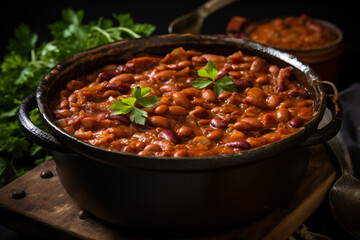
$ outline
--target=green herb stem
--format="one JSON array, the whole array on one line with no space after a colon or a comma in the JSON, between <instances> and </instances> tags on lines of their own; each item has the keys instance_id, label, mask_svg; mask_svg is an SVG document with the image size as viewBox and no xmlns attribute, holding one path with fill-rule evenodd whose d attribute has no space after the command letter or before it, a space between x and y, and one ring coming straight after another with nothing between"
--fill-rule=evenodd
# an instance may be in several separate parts
<instances>
[{"instance_id":1,"label":"green herb stem","mask_svg":"<svg viewBox=\"0 0 360 240\"><path fill-rule=\"evenodd\" d=\"M83 23L84 10L80 10L76 12L71 9L62 9L62 19L49 25L49 29L53 37L50 41L37 44L38 35L30 31L30 29L26 24L22 24L14 30L14 37L9 40L8 49L9 51L1 63L0 80L0 120L0 187L13 179L19 173L15 171L13 162L22 158L34 159L35 162L40 162L49 158L48 151L28 141L24 136L18 125L16 112L20 103L29 93L35 92L39 82L48 71L56 64L81 51L121 39L133 38L137 38L141 36L150 36L155 29L155 26L146 23L142 24L135 23L129 14L114 14L112 19L106 19L101 17L96 21L92 21L87 24ZM35 125L45 129L37 110L30 113Z\"/></svg>"}]
</instances>

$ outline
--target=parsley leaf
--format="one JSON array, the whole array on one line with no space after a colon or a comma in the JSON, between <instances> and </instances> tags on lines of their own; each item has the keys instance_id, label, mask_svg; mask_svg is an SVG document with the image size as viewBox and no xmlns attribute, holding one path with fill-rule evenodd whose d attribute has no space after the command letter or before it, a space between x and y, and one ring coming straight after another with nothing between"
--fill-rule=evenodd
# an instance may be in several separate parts
<instances>
[{"instance_id":1,"label":"parsley leaf","mask_svg":"<svg viewBox=\"0 0 360 240\"><path fill-rule=\"evenodd\" d=\"M200 89L206 88L208 86L213 83L214 85L214 92L218 95L223 92L226 91L233 92L237 92L237 89L235 85L234 81L231 77L227 76L225 76L216 81L215 81L217 77L218 73L215 63L210 60L206 65L206 69L199 69L198 72L199 77L203 77L202 78L198 78L194 81L191 83L193 87Z\"/></svg>"},{"instance_id":2,"label":"parsley leaf","mask_svg":"<svg viewBox=\"0 0 360 240\"><path fill-rule=\"evenodd\" d=\"M152 35L156 27L147 23L137 23L131 18L130 14L114 14L112 19L107 19L100 17L95 21L84 23L84 10L75 11L71 9L62 9L62 19L48 25L52 37L49 41L40 43L38 34L32 32L27 24L22 24L14 30L14 37L9 40L7 48L8 53L0 64L0 173L0 187L20 175L23 171L17 171L13 164L18 160L22 158L39 163L44 161L50 158L48 151L26 139L19 127L16 114L20 103L25 97L36 90L39 82L48 71L58 63L81 51L111 42L132 38ZM38 126L44 130L46 129L36 109L30 113L32 121ZM133 109L126 104L125 111L129 112Z\"/></svg>"},{"instance_id":3,"label":"parsley leaf","mask_svg":"<svg viewBox=\"0 0 360 240\"><path fill-rule=\"evenodd\" d=\"M155 95L147 96L150 92L152 88L141 88L138 86L133 89L132 93L132 97L125 98L114 101L112 106L109 107L114 111L110 115L118 115L130 113L129 117L131 121L141 125L145 125L145 121L148 116L147 112L134 106L138 104L144 107L151 107L157 104L161 99Z\"/></svg>"}]
</instances>

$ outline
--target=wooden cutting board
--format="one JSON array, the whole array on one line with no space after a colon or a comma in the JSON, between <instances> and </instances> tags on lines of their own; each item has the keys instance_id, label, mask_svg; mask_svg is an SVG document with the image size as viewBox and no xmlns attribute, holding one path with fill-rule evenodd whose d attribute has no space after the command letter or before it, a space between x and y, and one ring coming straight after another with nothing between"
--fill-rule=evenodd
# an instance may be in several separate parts
<instances>
[{"instance_id":1,"label":"wooden cutting board","mask_svg":"<svg viewBox=\"0 0 360 240\"><path fill-rule=\"evenodd\" d=\"M152 239L148 236L142 236L138 233L131 233L118 229L82 212L80 208L73 202L62 186L57 175L54 161L51 160L40 165L19 178L0 189L0 223L15 231L40 238L51 239L78 239L125 240ZM324 145L313 146L310 162L305 176L292 201L288 207L279 209L254 223L214 235L182 238L188 240L228 240L243 239L249 240L262 239L287 239L322 203L327 196L328 191L336 177L336 172L329 153ZM39 177L44 170L53 172L53 177L47 178ZM14 191L18 192L24 191L26 196L15 200L13 196Z\"/></svg>"}]
</instances>

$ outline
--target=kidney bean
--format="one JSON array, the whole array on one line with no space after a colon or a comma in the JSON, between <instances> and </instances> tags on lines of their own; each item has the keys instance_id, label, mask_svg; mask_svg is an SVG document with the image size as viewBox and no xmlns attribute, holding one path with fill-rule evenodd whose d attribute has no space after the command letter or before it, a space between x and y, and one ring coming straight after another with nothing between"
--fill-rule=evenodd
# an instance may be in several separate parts
<instances>
[{"instance_id":1,"label":"kidney bean","mask_svg":"<svg viewBox=\"0 0 360 240\"><path fill-rule=\"evenodd\" d=\"M211 112L215 114L224 113L224 114L233 113L239 110L239 106L238 108L237 106L232 104L233 105L226 105L219 107L213 107L215 108L211 109Z\"/></svg>"},{"instance_id":2,"label":"kidney bean","mask_svg":"<svg viewBox=\"0 0 360 240\"><path fill-rule=\"evenodd\" d=\"M170 84L166 84L162 86L161 85L160 90L163 92L167 92L178 91L182 90L180 88L175 86L176 85Z\"/></svg>"},{"instance_id":3,"label":"kidney bean","mask_svg":"<svg viewBox=\"0 0 360 240\"><path fill-rule=\"evenodd\" d=\"M152 152L148 150L143 150L137 153L137 154L141 156L148 156L153 155L153 152Z\"/></svg>"},{"instance_id":4,"label":"kidney bean","mask_svg":"<svg viewBox=\"0 0 360 240\"><path fill-rule=\"evenodd\" d=\"M194 77L188 77L185 82L189 84L190 84L197 79Z\"/></svg>"},{"instance_id":5,"label":"kidney bean","mask_svg":"<svg viewBox=\"0 0 360 240\"><path fill-rule=\"evenodd\" d=\"M198 122L198 124L203 126L208 125L212 122L211 121L210 119L200 119Z\"/></svg>"},{"instance_id":6,"label":"kidney bean","mask_svg":"<svg viewBox=\"0 0 360 240\"><path fill-rule=\"evenodd\" d=\"M191 61L187 60L183 60L185 61L179 61L181 62L177 63L177 68L175 69L181 69L192 66L193 65Z\"/></svg>"},{"instance_id":7,"label":"kidney bean","mask_svg":"<svg viewBox=\"0 0 360 240\"><path fill-rule=\"evenodd\" d=\"M98 114L97 117L99 119L103 118L106 119L109 114L109 113L102 112Z\"/></svg>"},{"instance_id":8,"label":"kidney bean","mask_svg":"<svg viewBox=\"0 0 360 240\"><path fill-rule=\"evenodd\" d=\"M250 70L251 71L257 72L264 71L265 65L263 61L264 60L262 60L259 58L258 58L254 60L251 65Z\"/></svg>"},{"instance_id":9,"label":"kidney bean","mask_svg":"<svg viewBox=\"0 0 360 240\"><path fill-rule=\"evenodd\" d=\"M98 78L97 81L99 82L108 81L113 78L119 74L118 72L101 72L98 74Z\"/></svg>"},{"instance_id":10,"label":"kidney bean","mask_svg":"<svg viewBox=\"0 0 360 240\"><path fill-rule=\"evenodd\" d=\"M207 146L211 145L211 141L204 136L196 136L195 138L194 136L193 143L199 144L203 144L201 145ZM205 149L203 150L205 150L209 149L207 148Z\"/></svg>"},{"instance_id":11,"label":"kidney bean","mask_svg":"<svg viewBox=\"0 0 360 240\"><path fill-rule=\"evenodd\" d=\"M118 66L115 71L119 73L127 73L131 72L131 70L127 65L123 64L122 64Z\"/></svg>"},{"instance_id":12,"label":"kidney bean","mask_svg":"<svg viewBox=\"0 0 360 240\"><path fill-rule=\"evenodd\" d=\"M226 57L224 56L217 55L213 54L204 54L202 55L207 61L207 62L211 60L212 61L215 63L218 62L224 62L226 61Z\"/></svg>"},{"instance_id":13,"label":"kidney bean","mask_svg":"<svg viewBox=\"0 0 360 240\"><path fill-rule=\"evenodd\" d=\"M228 70L224 69L220 69L218 72L218 74L215 79L216 82L218 80L225 76L227 76L228 72Z\"/></svg>"},{"instance_id":14,"label":"kidney bean","mask_svg":"<svg viewBox=\"0 0 360 240\"><path fill-rule=\"evenodd\" d=\"M186 88L181 91L181 93L187 97L189 99L193 99L195 97L200 97L202 90L192 87L188 88Z\"/></svg>"},{"instance_id":15,"label":"kidney bean","mask_svg":"<svg viewBox=\"0 0 360 240\"><path fill-rule=\"evenodd\" d=\"M282 122L287 122L291 119L291 115L288 109L286 108L279 108L276 113L277 119Z\"/></svg>"},{"instance_id":16,"label":"kidney bean","mask_svg":"<svg viewBox=\"0 0 360 240\"><path fill-rule=\"evenodd\" d=\"M205 57L201 56L193 56L191 60L194 62L199 63L207 63L208 61Z\"/></svg>"},{"instance_id":17,"label":"kidney bean","mask_svg":"<svg viewBox=\"0 0 360 240\"><path fill-rule=\"evenodd\" d=\"M266 75L264 74L262 75L257 78L256 79L255 81L257 84L264 85L269 83L269 77Z\"/></svg>"},{"instance_id":18,"label":"kidney bean","mask_svg":"<svg viewBox=\"0 0 360 240\"><path fill-rule=\"evenodd\" d=\"M146 147L146 143L145 143L141 141L135 141L133 142L135 145L135 149L137 152L142 150Z\"/></svg>"},{"instance_id":19,"label":"kidney bean","mask_svg":"<svg viewBox=\"0 0 360 240\"><path fill-rule=\"evenodd\" d=\"M264 99L266 98L266 94L265 94L264 90L258 87L251 87L253 88L249 88L246 92L247 96L252 96L259 99Z\"/></svg>"},{"instance_id":20,"label":"kidney bean","mask_svg":"<svg viewBox=\"0 0 360 240\"><path fill-rule=\"evenodd\" d=\"M215 103L217 101L217 97L216 93L212 90L211 89L207 89L202 92L202 97L206 102L211 103Z\"/></svg>"},{"instance_id":21,"label":"kidney bean","mask_svg":"<svg viewBox=\"0 0 360 240\"><path fill-rule=\"evenodd\" d=\"M58 119L66 118L72 116L73 113L68 109L59 109L55 111L55 117Z\"/></svg>"},{"instance_id":22,"label":"kidney bean","mask_svg":"<svg viewBox=\"0 0 360 240\"><path fill-rule=\"evenodd\" d=\"M175 76L176 76L176 71L174 70L165 70L160 72L155 75L155 78L160 81L164 81L164 82L169 80Z\"/></svg>"},{"instance_id":23,"label":"kidney bean","mask_svg":"<svg viewBox=\"0 0 360 240\"><path fill-rule=\"evenodd\" d=\"M127 133L125 130L112 127L111 127L109 128L108 129L109 133L111 133L115 135L117 139L118 138L122 138L127 137L128 134Z\"/></svg>"},{"instance_id":24,"label":"kidney bean","mask_svg":"<svg viewBox=\"0 0 360 240\"><path fill-rule=\"evenodd\" d=\"M243 53L240 51L237 52L233 54L228 57L232 62L236 63L242 60L243 57Z\"/></svg>"},{"instance_id":25,"label":"kidney bean","mask_svg":"<svg viewBox=\"0 0 360 240\"><path fill-rule=\"evenodd\" d=\"M245 150L250 149L251 146L250 145L248 142L239 140L239 141L225 143L226 146L233 148L237 148Z\"/></svg>"},{"instance_id":26,"label":"kidney bean","mask_svg":"<svg viewBox=\"0 0 360 240\"><path fill-rule=\"evenodd\" d=\"M163 138L174 143L175 144L179 143L180 141L180 139L176 133L176 132L171 129L166 129L164 130L159 133L159 137Z\"/></svg>"},{"instance_id":27,"label":"kidney bean","mask_svg":"<svg viewBox=\"0 0 360 240\"><path fill-rule=\"evenodd\" d=\"M307 121L311 119L313 111L312 112L312 108L306 107L301 107L303 108L299 109L298 113L298 117L302 118L302 119Z\"/></svg>"},{"instance_id":28,"label":"kidney bean","mask_svg":"<svg viewBox=\"0 0 360 240\"><path fill-rule=\"evenodd\" d=\"M96 119L93 117L86 117L82 119L81 122L81 123L85 130L89 130L93 129L96 123Z\"/></svg>"},{"instance_id":29,"label":"kidney bean","mask_svg":"<svg viewBox=\"0 0 360 240\"><path fill-rule=\"evenodd\" d=\"M160 116L152 116L148 118L148 120L150 124L151 125L155 127L168 128L170 127L170 122L167 118Z\"/></svg>"},{"instance_id":30,"label":"kidney bean","mask_svg":"<svg viewBox=\"0 0 360 240\"><path fill-rule=\"evenodd\" d=\"M181 106L169 106L168 108L168 112L170 115L177 116L184 116L188 115L188 110Z\"/></svg>"},{"instance_id":31,"label":"kidney bean","mask_svg":"<svg viewBox=\"0 0 360 240\"><path fill-rule=\"evenodd\" d=\"M279 72L279 67L275 65L271 65L268 69L269 73L273 76L277 76Z\"/></svg>"},{"instance_id":32,"label":"kidney bean","mask_svg":"<svg viewBox=\"0 0 360 240\"><path fill-rule=\"evenodd\" d=\"M78 130L74 132L74 136L81 139L85 140L90 139L92 135L92 131L88 130L90 131L85 131L83 130L85 129L82 128L78 129Z\"/></svg>"},{"instance_id":33,"label":"kidney bean","mask_svg":"<svg viewBox=\"0 0 360 240\"><path fill-rule=\"evenodd\" d=\"M161 151L161 147L159 145L155 144L151 144L147 145L144 149L145 150L153 152L156 152Z\"/></svg>"},{"instance_id":34,"label":"kidney bean","mask_svg":"<svg viewBox=\"0 0 360 240\"><path fill-rule=\"evenodd\" d=\"M287 67L285 68L281 68L278 75L276 79L276 87L278 91L282 91L286 90L286 88L285 81L286 81L290 80L293 68L291 67Z\"/></svg>"},{"instance_id":35,"label":"kidney bean","mask_svg":"<svg viewBox=\"0 0 360 240\"><path fill-rule=\"evenodd\" d=\"M236 79L235 78L234 83L236 87L239 92L246 90L246 89L251 87L253 86L252 81L251 81L247 79Z\"/></svg>"},{"instance_id":36,"label":"kidney bean","mask_svg":"<svg viewBox=\"0 0 360 240\"><path fill-rule=\"evenodd\" d=\"M249 70L251 66L251 62L248 62L244 63L236 64L232 64L232 66L231 66L234 71L236 71Z\"/></svg>"},{"instance_id":37,"label":"kidney bean","mask_svg":"<svg viewBox=\"0 0 360 240\"><path fill-rule=\"evenodd\" d=\"M186 138L191 136L194 134L194 130L191 127L185 126L182 127L177 130L177 133L179 135L177 136Z\"/></svg>"},{"instance_id":38,"label":"kidney bean","mask_svg":"<svg viewBox=\"0 0 360 240\"><path fill-rule=\"evenodd\" d=\"M228 125L223 119L219 118L212 118L211 121L211 126L215 127L216 128L227 128L227 124Z\"/></svg>"},{"instance_id":39,"label":"kidney bean","mask_svg":"<svg viewBox=\"0 0 360 240\"><path fill-rule=\"evenodd\" d=\"M243 140L247 137L246 136L242 131L234 130L233 130L230 135L230 138L227 140L235 141L239 140Z\"/></svg>"},{"instance_id":40,"label":"kidney bean","mask_svg":"<svg viewBox=\"0 0 360 240\"><path fill-rule=\"evenodd\" d=\"M242 76L241 72L239 71L229 71L228 74L231 78L236 79L237 78L241 78Z\"/></svg>"},{"instance_id":41,"label":"kidney bean","mask_svg":"<svg viewBox=\"0 0 360 240\"><path fill-rule=\"evenodd\" d=\"M286 100L284 101L279 104L279 108L289 108L293 106L291 105L293 105L291 101Z\"/></svg>"},{"instance_id":42,"label":"kidney bean","mask_svg":"<svg viewBox=\"0 0 360 240\"><path fill-rule=\"evenodd\" d=\"M126 115L120 114L122 115L115 115L107 114L106 113L105 118L111 120L116 120L124 124L129 124L131 123L130 118Z\"/></svg>"},{"instance_id":43,"label":"kidney bean","mask_svg":"<svg viewBox=\"0 0 360 240\"><path fill-rule=\"evenodd\" d=\"M310 95L308 91L304 89L298 89L296 90L290 90L288 93L289 96L295 98L299 97L305 99L309 98Z\"/></svg>"},{"instance_id":44,"label":"kidney bean","mask_svg":"<svg viewBox=\"0 0 360 240\"><path fill-rule=\"evenodd\" d=\"M267 114L264 114L262 121L264 127L269 128L273 128L277 127L277 121L274 116L270 113L265 113Z\"/></svg>"},{"instance_id":45,"label":"kidney bean","mask_svg":"<svg viewBox=\"0 0 360 240\"><path fill-rule=\"evenodd\" d=\"M192 103L191 102L185 95L180 92L177 92L173 94L173 99L176 105L182 106L186 108L186 109L190 109L192 107Z\"/></svg>"},{"instance_id":46,"label":"kidney bean","mask_svg":"<svg viewBox=\"0 0 360 240\"><path fill-rule=\"evenodd\" d=\"M178 150L174 153L174 157L188 157L189 155L188 151L185 149L180 149Z\"/></svg>"},{"instance_id":47,"label":"kidney bean","mask_svg":"<svg viewBox=\"0 0 360 240\"><path fill-rule=\"evenodd\" d=\"M110 83L106 84L106 89L111 90L119 91L120 93L125 94L129 92L130 88L131 87L127 84L118 82L119 83Z\"/></svg>"},{"instance_id":48,"label":"kidney bean","mask_svg":"<svg viewBox=\"0 0 360 240\"><path fill-rule=\"evenodd\" d=\"M138 82L143 81L145 81L149 79L149 76L141 74L137 75L134 76L134 81Z\"/></svg>"},{"instance_id":49,"label":"kidney bean","mask_svg":"<svg viewBox=\"0 0 360 240\"><path fill-rule=\"evenodd\" d=\"M244 118L241 120L249 123L250 123L253 128L257 129L261 129L263 126L262 122L259 119L255 118Z\"/></svg>"},{"instance_id":50,"label":"kidney bean","mask_svg":"<svg viewBox=\"0 0 360 240\"><path fill-rule=\"evenodd\" d=\"M298 128L304 125L304 123L303 119L296 117L292 118L289 122L290 126L292 126L294 128Z\"/></svg>"},{"instance_id":51,"label":"kidney bean","mask_svg":"<svg viewBox=\"0 0 360 240\"><path fill-rule=\"evenodd\" d=\"M227 103L230 104L238 105L242 103L243 102L243 98L239 93L235 92L233 92L231 96L228 100Z\"/></svg>"},{"instance_id":52,"label":"kidney bean","mask_svg":"<svg viewBox=\"0 0 360 240\"><path fill-rule=\"evenodd\" d=\"M272 95L270 96L266 99L266 101L267 107L271 109L275 109L281 102L283 98L281 97L283 96L277 95Z\"/></svg>"},{"instance_id":53,"label":"kidney bean","mask_svg":"<svg viewBox=\"0 0 360 240\"><path fill-rule=\"evenodd\" d=\"M216 129L212 131L206 135L206 139L207 138L210 140L215 141L221 139L224 133L223 131L219 129Z\"/></svg>"},{"instance_id":54,"label":"kidney bean","mask_svg":"<svg viewBox=\"0 0 360 240\"><path fill-rule=\"evenodd\" d=\"M150 57L144 56L146 57L141 57L135 58L129 61L125 64L125 68L126 72L132 72L139 73L152 68L156 66L160 61L160 59L158 58Z\"/></svg>"},{"instance_id":55,"label":"kidney bean","mask_svg":"<svg viewBox=\"0 0 360 240\"><path fill-rule=\"evenodd\" d=\"M160 105L158 105L155 109L154 111L156 115L161 115L165 114L168 110L168 105L162 104Z\"/></svg>"},{"instance_id":56,"label":"kidney bean","mask_svg":"<svg viewBox=\"0 0 360 240\"><path fill-rule=\"evenodd\" d=\"M231 92L224 91L226 92L223 92L218 95L218 99L223 100L227 99L232 96Z\"/></svg>"},{"instance_id":57,"label":"kidney bean","mask_svg":"<svg viewBox=\"0 0 360 240\"><path fill-rule=\"evenodd\" d=\"M120 94L120 92L118 91L113 90L110 90L106 91L103 95L104 98L115 97L119 96ZM86 98L90 98L88 97L90 96L96 99L96 94L92 95L87 95Z\"/></svg>"},{"instance_id":58,"label":"kidney bean","mask_svg":"<svg viewBox=\"0 0 360 240\"><path fill-rule=\"evenodd\" d=\"M110 79L109 82L112 83L116 83L118 82L132 84L130 83L134 83L134 75L132 74L127 73L123 74L117 75Z\"/></svg>"},{"instance_id":59,"label":"kidney bean","mask_svg":"<svg viewBox=\"0 0 360 240\"><path fill-rule=\"evenodd\" d=\"M261 109L266 109L267 107L266 103L264 99L258 98L254 96L250 95L251 96L247 96L244 101L246 103L252 105Z\"/></svg>"},{"instance_id":60,"label":"kidney bean","mask_svg":"<svg viewBox=\"0 0 360 240\"><path fill-rule=\"evenodd\" d=\"M253 126L252 128L252 125L249 123L241 120L239 121L234 124L234 128L238 130L252 130Z\"/></svg>"}]
</instances>

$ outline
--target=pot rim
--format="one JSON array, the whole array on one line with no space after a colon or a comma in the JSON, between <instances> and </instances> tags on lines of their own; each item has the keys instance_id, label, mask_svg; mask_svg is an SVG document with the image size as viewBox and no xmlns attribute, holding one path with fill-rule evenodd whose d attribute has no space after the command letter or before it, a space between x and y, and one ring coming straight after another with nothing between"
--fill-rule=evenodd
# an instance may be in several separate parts
<instances>
[{"instance_id":1,"label":"pot rim","mask_svg":"<svg viewBox=\"0 0 360 240\"><path fill-rule=\"evenodd\" d=\"M299 57L313 57L311 56L317 57L321 55L325 55L333 52L342 48L343 46L343 33L339 27L332 23L328 21L322 19L310 17L312 21L313 20L319 24L329 29L335 33L337 37L335 41L328 45L317 47L293 49L295 48L286 48L267 45L276 49L287 52L291 53ZM256 42L249 37L249 33L251 33L255 28L257 26L263 23L267 22L276 18L281 18L292 17L292 15L287 15L285 16L272 17L250 21L246 21L243 25L240 30L241 35L247 40L251 41Z\"/></svg>"},{"instance_id":2,"label":"pot rim","mask_svg":"<svg viewBox=\"0 0 360 240\"><path fill-rule=\"evenodd\" d=\"M322 119L326 106L326 95L322 86L316 81L320 79L317 73L306 64L300 61L292 55L274 48L255 42L239 39L229 38L222 36L199 35L185 34L168 34L121 41L111 43L87 50L74 55L53 67L44 77L39 84L36 94L36 99L39 110L45 124L66 148L70 149L69 153L75 153L86 156L90 159L118 167L124 167L144 169L149 169L157 171L188 171L214 169L253 164L279 153L304 141L315 130ZM179 45L179 41L188 41L185 43L202 44L218 44L231 45L235 46L239 49L246 47L255 52L267 55L295 68L305 74L308 82L312 84L315 97L315 102L313 118L308 122L297 132L281 140L256 148L233 154L198 157L167 157L141 156L131 153L119 152L91 145L69 134L59 126L55 122L48 107L48 90L55 81L61 77L61 73L78 61L88 60L97 54L104 52L106 56L113 54L115 48L129 49L135 45L142 50L147 48L151 48L152 44L158 47L160 46Z\"/></svg>"}]
</instances>

